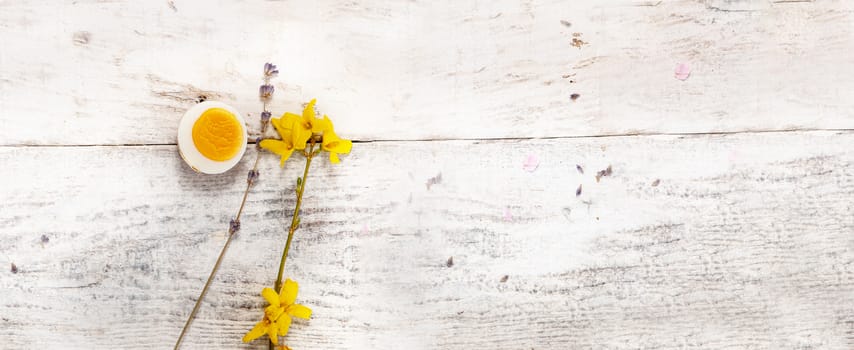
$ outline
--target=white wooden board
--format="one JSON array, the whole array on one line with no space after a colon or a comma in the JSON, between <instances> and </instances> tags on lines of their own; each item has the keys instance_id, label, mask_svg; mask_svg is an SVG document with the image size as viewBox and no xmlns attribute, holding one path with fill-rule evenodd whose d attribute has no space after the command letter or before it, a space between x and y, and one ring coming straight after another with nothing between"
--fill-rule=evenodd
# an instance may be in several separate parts
<instances>
[{"instance_id":1,"label":"white wooden board","mask_svg":"<svg viewBox=\"0 0 854 350\"><path fill-rule=\"evenodd\" d=\"M301 282L300 301L315 309L311 322L294 324L287 342L295 349L726 349L849 349L854 347L854 186L854 132L801 132L700 136L617 137L523 141L360 142L339 167L321 161L308 180L302 223L287 268L287 275ZM127 349L170 348L225 238L227 222L237 207L251 150L239 169L219 176L194 175L180 160L173 145L126 147L0 147L0 251L6 267L0 272L0 348ZM290 191L301 164L290 162L282 172L273 156L262 157L261 181L251 193L240 232L187 339L185 349L239 348L267 349L262 342L241 346L240 337L254 324L264 304L257 292L273 280L284 235L282 209L294 205ZM533 173L521 168L531 154L540 160ZM593 175L611 164L614 172L597 183ZM441 181L428 187L427 182L441 173ZM8 271L13 261L19 272Z\"/></svg>"},{"instance_id":2,"label":"white wooden board","mask_svg":"<svg viewBox=\"0 0 854 350\"><path fill-rule=\"evenodd\" d=\"M340 167L319 162L308 182L302 221L286 272L301 283L300 301L315 309L312 321L295 324L287 340L294 349L854 349L854 116L854 2L838 0L770 1L381 1L71 1L0 1L0 263L0 349L170 349L225 238L227 224L239 203L252 150L239 168L219 176L196 175L183 164L174 147L178 118L199 99L222 100L243 111L254 129L260 109L256 94L264 61L280 64L273 111L299 110L301 103L316 97L343 137L361 140ZM264 303L257 292L273 282L292 200L293 182L301 165L291 161L283 172L270 155L262 157L261 182L252 190L240 231L186 341L184 349L267 349L263 341L243 346L238 340L257 321ZM689 64L692 74L684 81L673 77L677 63ZM614 174L596 181L595 173L611 165Z\"/></svg>"},{"instance_id":3,"label":"white wooden board","mask_svg":"<svg viewBox=\"0 0 854 350\"><path fill-rule=\"evenodd\" d=\"M314 97L349 136L359 140L388 140L578 136L624 134L729 132L749 130L854 129L854 47L852 1L732 1L728 0L674 1L618 0L594 1L383 1L359 2L323 1L52 1L0 1L0 145L124 144L173 144L180 115L200 97L226 101L256 120L260 109L256 94L263 62L273 61L282 67L273 110L281 114ZM693 67L686 81L674 79L674 67L681 62Z\"/></svg>"}]
</instances>

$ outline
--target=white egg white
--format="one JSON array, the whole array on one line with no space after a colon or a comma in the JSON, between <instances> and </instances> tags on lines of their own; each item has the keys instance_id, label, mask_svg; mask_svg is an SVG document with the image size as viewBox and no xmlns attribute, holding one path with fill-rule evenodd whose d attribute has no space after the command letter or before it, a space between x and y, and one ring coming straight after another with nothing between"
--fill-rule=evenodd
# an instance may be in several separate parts
<instances>
[{"instance_id":1,"label":"white egg white","mask_svg":"<svg viewBox=\"0 0 854 350\"><path fill-rule=\"evenodd\" d=\"M179 153L186 163L195 171L207 174L220 174L230 169L236 165L244 155L246 148L248 136L245 120L239 112L234 108L224 103L215 101L205 101L194 106L187 111L182 118L179 125L177 138ZM196 147L192 137L192 129L195 123L204 112L213 108L221 108L226 110L233 114L240 124L243 130L241 144L242 145L235 156L225 161L217 161L209 159L202 155Z\"/></svg>"}]
</instances>

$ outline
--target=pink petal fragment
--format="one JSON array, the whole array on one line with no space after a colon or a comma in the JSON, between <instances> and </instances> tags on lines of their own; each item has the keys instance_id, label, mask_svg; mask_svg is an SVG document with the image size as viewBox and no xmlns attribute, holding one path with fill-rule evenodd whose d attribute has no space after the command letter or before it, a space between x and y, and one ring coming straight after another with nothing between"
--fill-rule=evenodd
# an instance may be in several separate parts
<instances>
[{"instance_id":1,"label":"pink petal fragment","mask_svg":"<svg viewBox=\"0 0 854 350\"><path fill-rule=\"evenodd\" d=\"M511 222L513 218L509 207L506 207L504 211L503 218L503 220L509 222L510 220Z\"/></svg>"},{"instance_id":2,"label":"pink petal fragment","mask_svg":"<svg viewBox=\"0 0 854 350\"><path fill-rule=\"evenodd\" d=\"M524 161L522 166L525 171L531 172L535 171L538 167L539 163L539 158L535 155L531 154Z\"/></svg>"},{"instance_id":3,"label":"pink petal fragment","mask_svg":"<svg viewBox=\"0 0 854 350\"><path fill-rule=\"evenodd\" d=\"M690 76L691 70L689 65L685 63L678 63L675 69L675 78L683 81L685 80Z\"/></svg>"}]
</instances>

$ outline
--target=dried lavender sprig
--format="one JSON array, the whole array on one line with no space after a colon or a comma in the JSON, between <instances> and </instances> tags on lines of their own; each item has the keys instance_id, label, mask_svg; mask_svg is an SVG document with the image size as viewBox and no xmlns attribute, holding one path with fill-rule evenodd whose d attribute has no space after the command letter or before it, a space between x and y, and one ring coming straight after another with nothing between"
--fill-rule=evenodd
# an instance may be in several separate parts
<instances>
[{"instance_id":1,"label":"dried lavender sprig","mask_svg":"<svg viewBox=\"0 0 854 350\"><path fill-rule=\"evenodd\" d=\"M259 91L260 96L263 103L263 110L261 114L261 121L262 125L261 132L262 136L266 131L271 114L267 107L267 105L275 90L274 86L270 84L270 79L278 74L279 72L276 65L268 62L264 66L264 84L260 86Z\"/></svg>"},{"instance_id":2,"label":"dried lavender sprig","mask_svg":"<svg viewBox=\"0 0 854 350\"><path fill-rule=\"evenodd\" d=\"M259 177L258 164L261 152L259 148L256 152L253 168L247 173L247 186L244 192L240 207L235 218L230 220L227 239L202 290L175 344L174 349L179 349L182 341L190 325L195 317L215 275L233 238L240 229L240 220L248 195L250 189ZM267 109L267 102L271 98L274 91L273 86L269 84L269 79L279 73L276 66L270 63L266 63L264 67L264 84L260 89L264 111L261 117L261 126L262 134L266 130L271 114ZM260 145L261 138L259 136L256 140L256 146Z\"/></svg>"}]
</instances>

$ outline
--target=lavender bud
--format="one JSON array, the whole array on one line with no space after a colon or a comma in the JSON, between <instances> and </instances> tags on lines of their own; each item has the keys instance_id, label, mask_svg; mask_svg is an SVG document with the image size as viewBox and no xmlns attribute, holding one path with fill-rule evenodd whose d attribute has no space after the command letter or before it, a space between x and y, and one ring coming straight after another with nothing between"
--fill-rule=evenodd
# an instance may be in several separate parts
<instances>
[{"instance_id":1,"label":"lavender bud","mask_svg":"<svg viewBox=\"0 0 854 350\"><path fill-rule=\"evenodd\" d=\"M260 174L258 170L253 169L248 172L247 182L250 184L254 183L258 178Z\"/></svg>"},{"instance_id":2,"label":"lavender bud","mask_svg":"<svg viewBox=\"0 0 854 350\"><path fill-rule=\"evenodd\" d=\"M229 234L233 234L240 230L240 221L238 220L232 219L229 224Z\"/></svg>"},{"instance_id":3,"label":"lavender bud","mask_svg":"<svg viewBox=\"0 0 854 350\"><path fill-rule=\"evenodd\" d=\"M264 68L264 75L267 77L272 77L278 74L279 72L276 65L275 65L271 63L265 63Z\"/></svg>"},{"instance_id":4,"label":"lavender bud","mask_svg":"<svg viewBox=\"0 0 854 350\"><path fill-rule=\"evenodd\" d=\"M272 95L274 91L274 87L273 86L268 84L263 84L265 85L261 85L259 90L260 96L263 99L269 99Z\"/></svg>"},{"instance_id":5,"label":"lavender bud","mask_svg":"<svg viewBox=\"0 0 854 350\"><path fill-rule=\"evenodd\" d=\"M261 146L260 143L262 140L262 138L261 137L257 137L255 140L255 143L256 149L260 151L261 150Z\"/></svg>"},{"instance_id":6,"label":"lavender bud","mask_svg":"<svg viewBox=\"0 0 854 350\"><path fill-rule=\"evenodd\" d=\"M271 119L271 112L267 111L265 111L261 113L261 122L265 124L266 123Z\"/></svg>"}]
</instances>

